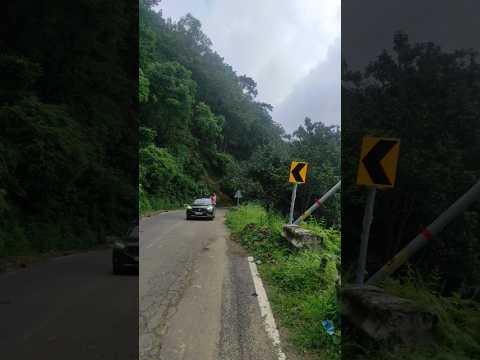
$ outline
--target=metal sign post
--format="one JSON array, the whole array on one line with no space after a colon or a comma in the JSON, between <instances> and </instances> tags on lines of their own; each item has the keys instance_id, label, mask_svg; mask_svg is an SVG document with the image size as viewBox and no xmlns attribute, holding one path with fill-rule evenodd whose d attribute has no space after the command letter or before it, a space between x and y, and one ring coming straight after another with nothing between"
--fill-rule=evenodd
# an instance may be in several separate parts
<instances>
[{"instance_id":1,"label":"metal sign post","mask_svg":"<svg viewBox=\"0 0 480 360\"><path fill-rule=\"evenodd\" d=\"M239 206L239 201L242 196L241 192L239 191L241 190L237 190L234 196L235 199L236 197L237 201L237 206Z\"/></svg>"},{"instance_id":2,"label":"metal sign post","mask_svg":"<svg viewBox=\"0 0 480 360\"><path fill-rule=\"evenodd\" d=\"M289 178L289 182L294 184L292 192L291 203L289 217L289 224L293 224L293 218L295 202L297 189L299 183L306 183L306 178L308 163L302 162L292 161L290 167Z\"/></svg>"},{"instance_id":3,"label":"metal sign post","mask_svg":"<svg viewBox=\"0 0 480 360\"><path fill-rule=\"evenodd\" d=\"M374 207L376 192L377 188L393 188L395 183L397 164L399 152L400 140L389 138L380 138L367 136L363 138L359 167L357 175L357 185L367 185L369 189L363 220L359 258L358 263L356 277L356 282L359 286L364 284L365 272L367 260L368 246L371 225L373 220Z\"/></svg>"},{"instance_id":4,"label":"metal sign post","mask_svg":"<svg viewBox=\"0 0 480 360\"><path fill-rule=\"evenodd\" d=\"M293 218L294 210L296 195L298 185L296 182L293 186L292 193L290 210L289 219L289 224L292 224L293 222Z\"/></svg>"},{"instance_id":5,"label":"metal sign post","mask_svg":"<svg viewBox=\"0 0 480 360\"><path fill-rule=\"evenodd\" d=\"M356 284L363 285L365 276L365 272L367 256L368 244L371 225L373 220L374 204L375 202L376 188L373 187L369 189L363 220L361 239L360 252L357 270L356 277Z\"/></svg>"}]
</instances>

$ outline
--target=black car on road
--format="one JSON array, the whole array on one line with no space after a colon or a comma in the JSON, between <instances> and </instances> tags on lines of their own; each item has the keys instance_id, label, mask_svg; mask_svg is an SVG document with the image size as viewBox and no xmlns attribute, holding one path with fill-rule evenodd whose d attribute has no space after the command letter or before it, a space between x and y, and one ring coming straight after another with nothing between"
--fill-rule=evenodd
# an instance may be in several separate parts
<instances>
[{"instance_id":1,"label":"black car on road","mask_svg":"<svg viewBox=\"0 0 480 360\"><path fill-rule=\"evenodd\" d=\"M186 219L188 220L196 218L202 218L212 220L215 218L215 207L209 198L201 198L194 200L192 204L186 206Z\"/></svg>"},{"instance_id":2,"label":"black car on road","mask_svg":"<svg viewBox=\"0 0 480 360\"><path fill-rule=\"evenodd\" d=\"M139 265L139 227L136 222L127 232L123 237L115 238L113 245L112 261L114 274L122 274L125 270L130 269L138 269Z\"/></svg>"}]
</instances>

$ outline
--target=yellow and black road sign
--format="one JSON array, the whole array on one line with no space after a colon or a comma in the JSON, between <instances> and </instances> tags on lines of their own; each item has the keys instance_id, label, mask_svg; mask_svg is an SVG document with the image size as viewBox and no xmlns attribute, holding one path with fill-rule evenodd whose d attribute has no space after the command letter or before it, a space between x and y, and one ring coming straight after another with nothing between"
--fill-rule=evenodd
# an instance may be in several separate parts
<instances>
[{"instance_id":1,"label":"yellow and black road sign","mask_svg":"<svg viewBox=\"0 0 480 360\"><path fill-rule=\"evenodd\" d=\"M292 183L304 183L306 182L306 178L308 163L304 162L300 162L292 161L290 168L289 178L289 182Z\"/></svg>"},{"instance_id":2,"label":"yellow and black road sign","mask_svg":"<svg viewBox=\"0 0 480 360\"><path fill-rule=\"evenodd\" d=\"M358 168L357 181L357 185L364 185L382 188L393 188L395 183L398 157L399 155L400 140L392 138L381 138L365 136L363 140L360 159L360 163Z\"/></svg>"}]
</instances>

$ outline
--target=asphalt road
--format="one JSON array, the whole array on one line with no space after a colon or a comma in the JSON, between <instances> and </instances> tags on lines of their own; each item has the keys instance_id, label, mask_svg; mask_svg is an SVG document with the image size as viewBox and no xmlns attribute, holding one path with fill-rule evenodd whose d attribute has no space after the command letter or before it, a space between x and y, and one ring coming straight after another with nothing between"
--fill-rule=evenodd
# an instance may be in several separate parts
<instances>
[{"instance_id":1,"label":"asphalt road","mask_svg":"<svg viewBox=\"0 0 480 360\"><path fill-rule=\"evenodd\" d=\"M111 274L111 251L104 250L58 258L15 272L0 275L0 358L11 360L35 359L64 360L104 359L109 360L138 360L138 274L115 276Z\"/></svg>"},{"instance_id":2,"label":"asphalt road","mask_svg":"<svg viewBox=\"0 0 480 360\"><path fill-rule=\"evenodd\" d=\"M246 255L237 245L228 239L229 235L224 223L225 210L218 209L215 221L192 220L187 222L183 211L168 212L145 219L140 224L140 360L218 360L269 360L278 359L271 340L266 333Z\"/></svg>"}]
</instances>

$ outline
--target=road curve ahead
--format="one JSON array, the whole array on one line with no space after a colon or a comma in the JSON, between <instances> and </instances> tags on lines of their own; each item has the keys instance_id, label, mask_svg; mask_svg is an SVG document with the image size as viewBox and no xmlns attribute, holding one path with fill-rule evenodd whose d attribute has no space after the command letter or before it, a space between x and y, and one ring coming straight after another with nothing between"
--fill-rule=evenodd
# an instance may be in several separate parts
<instances>
[{"instance_id":1,"label":"road curve ahead","mask_svg":"<svg viewBox=\"0 0 480 360\"><path fill-rule=\"evenodd\" d=\"M63 360L83 360L87 359L118 360L138 360L138 274L119 276L112 275L111 250L103 250L62 257L15 272L0 274L0 358L7 360L30 360L34 359Z\"/></svg>"},{"instance_id":2,"label":"road curve ahead","mask_svg":"<svg viewBox=\"0 0 480 360\"><path fill-rule=\"evenodd\" d=\"M217 209L216 219L212 221L186 220L184 211L174 211L160 214L141 221L140 226L140 360L216 360L269 360L278 359L270 339L265 331L246 254L234 243L230 241L228 232L224 224L225 210Z\"/></svg>"}]
</instances>

